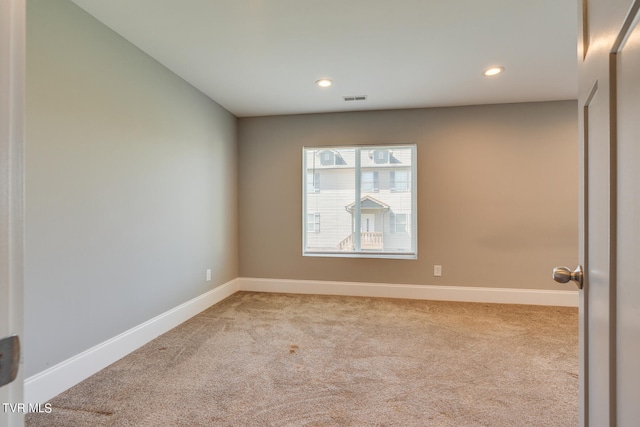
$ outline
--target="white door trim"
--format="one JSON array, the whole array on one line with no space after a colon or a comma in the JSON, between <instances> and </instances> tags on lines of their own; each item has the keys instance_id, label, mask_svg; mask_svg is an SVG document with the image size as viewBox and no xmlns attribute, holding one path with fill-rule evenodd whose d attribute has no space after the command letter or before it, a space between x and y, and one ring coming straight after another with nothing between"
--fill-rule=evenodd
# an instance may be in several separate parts
<instances>
[{"instance_id":1,"label":"white door trim","mask_svg":"<svg viewBox=\"0 0 640 427\"><path fill-rule=\"evenodd\" d=\"M7 335L22 335L23 317L23 173L25 71L25 0L0 0L0 92L2 96L0 100L0 337ZM4 403L19 403L23 402L22 361L17 379L10 384L0 388L0 401ZM0 407L0 425L15 426L23 426L23 413L8 411Z\"/></svg>"}]
</instances>

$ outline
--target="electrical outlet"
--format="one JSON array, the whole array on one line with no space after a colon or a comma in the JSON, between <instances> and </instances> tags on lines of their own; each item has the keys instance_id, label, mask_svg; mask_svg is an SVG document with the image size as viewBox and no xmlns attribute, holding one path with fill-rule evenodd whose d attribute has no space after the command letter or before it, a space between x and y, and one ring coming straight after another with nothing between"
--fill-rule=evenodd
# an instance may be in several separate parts
<instances>
[{"instance_id":1,"label":"electrical outlet","mask_svg":"<svg viewBox=\"0 0 640 427\"><path fill-rule=\"evenodd\" d=\"M206 281L210 281L211 279L211 269L207 269L206 272Z\"/></svg>"},{"instance_id":2,"label":"electrical outlet","mask_svg":"<svg viewBox=\"0 0 640 427\"><path fill-rule=\"evenodd\" d=\"M442 276L442 266L440 265L434 265L434 276L438 277Z\"/></svg>"}]
</instances>

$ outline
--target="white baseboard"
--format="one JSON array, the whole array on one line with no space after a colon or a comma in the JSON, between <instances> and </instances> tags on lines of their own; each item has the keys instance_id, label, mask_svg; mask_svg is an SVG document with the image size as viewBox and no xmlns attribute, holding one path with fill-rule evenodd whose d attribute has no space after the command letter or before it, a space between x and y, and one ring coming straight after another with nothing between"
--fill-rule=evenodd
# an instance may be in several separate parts
<instances>
[{"instance_id":1,"label":"white baseboard","mask_svg":"<svg viewBox=\"0 0 640 427\"><path fill-rule=\"evenodd\" d=\"M26 379L24 383L24 403L44 403L159 336L238 291L354 296L453 301L578 307L578 292L546 290L413 285L301 280L246 278L237 278L172 309L56 365Z\"/></svg>"},{"instance_id":2,"label":"white baseboard","mask_svg":"<svg viewBox=\"0 0 640 427\"><path fill-rule=\"evenodd\" d=\"M204 310L238 291L238 279L234 279L141 324L56 365L26 379L24 383L24 402L33 404L46 402L55 396L80 382L135 350Z\"/></svg>"},{"instance_id":3,"label":"white baseboard","mask_svg":"<svg viewBox=\"0 0 640 427\"><path fill-rule=\"evenodd\" d=\"M389 284L300 280L248 278L238 278L239 290L244 291L308 294L353 296L432 300L495 303L578 307L579 299L577 291L493 288L417 285Z\"/></svg>"}]
</instances>

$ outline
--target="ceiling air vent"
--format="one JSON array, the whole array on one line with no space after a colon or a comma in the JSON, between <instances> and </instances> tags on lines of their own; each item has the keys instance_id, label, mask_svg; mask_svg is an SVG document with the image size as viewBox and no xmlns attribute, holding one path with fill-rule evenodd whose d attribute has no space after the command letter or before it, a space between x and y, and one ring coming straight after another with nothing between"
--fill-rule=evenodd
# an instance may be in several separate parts
<instances>
[{"instance_id":1,"label":"ceiling air vent","mask_svg":"<svg viewBox=\"0 0 640 427\"><path fill-rule=\"evenodd\" d=\"M365 101L367 98L368 97L363 95L361 96L345 96L343 97L344 101Z\"/></svg>"}]
</instances>

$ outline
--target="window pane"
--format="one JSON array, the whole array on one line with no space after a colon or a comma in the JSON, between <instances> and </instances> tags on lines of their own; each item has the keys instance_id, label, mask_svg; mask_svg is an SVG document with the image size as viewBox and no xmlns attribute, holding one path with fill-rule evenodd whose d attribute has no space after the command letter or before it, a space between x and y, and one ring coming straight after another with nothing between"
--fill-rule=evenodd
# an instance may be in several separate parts
<instances>
[{"instance_id":1,"label":"window pane","mask_svg":"<svg viewBox=\"0 0 640 427\"><path fill-rule=\"evenodd\" d=\"M395 214L395 224L394 231L397 233L403 233L407 232L407 214Z\"/></svg>"},{"instance_id":2,"label":"window pane","mask_svg":"<svg viewBox=\"0 0 640 427\"><path fill-rule=\"evenodd\" d=\"M379 176L377 171L363 171L361 174L362 178L361 191L364 193L369 193L378 192L378 176Z\"/></svg>"},{"instance_id":3,"label":"window pane","mask_svg":"<svg viewBox=\"0 0 640 427\"><path fill-rule=\"evenodd\" d=\"M411 177L415 175L415 145L397 146L305 148L303 156L307 190L304 203L305 215L318 214L308 218L304 240L304 254L330 253L337 256L357 254L387 256L415 255L415 237L411 230L416 228L410 224L415 213L415 185L411 185ZM318 192L309 181L322 182L322 191ZM322 217L322 229L318 222Z\"/></svg>"},{"instance_id":4,"label":"window pane","mask_svg":"<svg viewBox=\"0 0 640 427\"><path fill-rule=\"evenodd\" d=\"M305 251L322 252L335 252L340 247L349 249L351 242L352 215L344 208L353 202L355 193L355 148L339 148L330 150L324 149L306 149L304 157L307 177L316 175L318 182L322 181L323 191L306 193L306 214L318 213L322 221L322 229L314 233L307 232ZM327 156L327 152L332 152L331 156ZM326 157L325 162L321 161ZM328 161L329 157L333 161ZM311 227L307 227L308 232Z\"/></svg>"},{"instance_id":5,"label":"window pane","mask_svg":"<svg viewBox=\"0 0 640 427\"><path fill-rule=\"evenodd\" d=\"M306 231L312 233L316 233L320 232L320 214L316 213L314 214L307 214Z\"/></svg>"},{"instance_id":6,"label":"window pane","mask_svg":"<svg viewBox=\"0 0 640 427\"><path fill-rule=\"evenodd\" d=\"M320 191L319 173L316 173L310 172L308 173L307 174L307 182L306 184L307 192L316 192Z\"/></svg>"},{"instance_id":7,"label":"window pane","mask_svg":"<svg viewBox=\"0 0 640 427\"><path fill-rule=\"evenodd\" d=\"M394 186L393 190L398 192L403 191L408 191L410 187L409 182L409 170L398 170L394 172Z\"/></svg>"}]
</instances>

